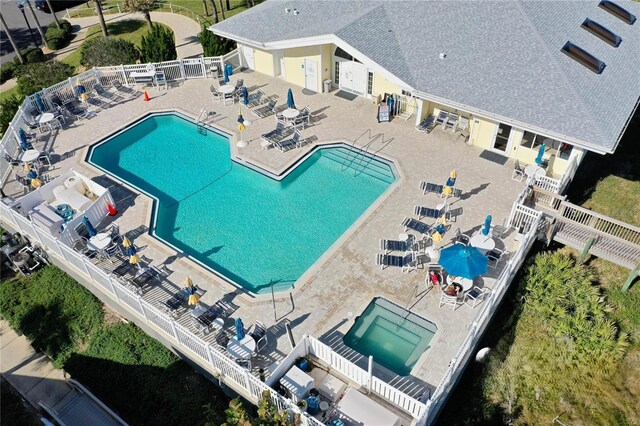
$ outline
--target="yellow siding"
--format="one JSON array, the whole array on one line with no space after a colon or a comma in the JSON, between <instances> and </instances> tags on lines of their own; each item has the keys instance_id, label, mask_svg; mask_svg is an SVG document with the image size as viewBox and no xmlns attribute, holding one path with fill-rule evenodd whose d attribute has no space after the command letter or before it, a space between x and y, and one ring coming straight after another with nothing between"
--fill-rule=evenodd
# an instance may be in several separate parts
<instances>
[{"instance_id":1,"label":"yellow siding","mask_svg":"<svg viewBox=\"0 0 640 426\"><path fill-rule=\"evenodd\" d=\"M320 92L322 89L322 78L323 72L322 63L322 46L311 46L307 47L303 47L287 49L284 52L285 71L286 81L301 87L305 86L304 60L307 59L316 61L318 68L318 78L317 87Z\"/></svg>"},{"instance_id":2,"label":"yellow siding","mask_svg":"<svg viewBox=\"0 0 640 426\"><path fill-rule=\"evenodd\" d=\"M321 69L321 80L323 81L328 79L332 80L332 52L334 48L332 44L327 44L322 46L321 54L322 56L322 63L319 65ZM320 84L318 87L322 87Z\"/></svg>"},{"instance_id":3,"label":"yellow siding","mask_svg":"<svg viewBox=\"0 0 640 426\"><path fill-rule=\"evenodd\" d=\"M470 144L486 149L490 149L494 137L497 124L493 122L475 117L472 117L471 122L471 127Z\"/></svg>"},{"instance_id":4,"label":"yellow siding","mask_svg":"<svg viewBox=\"0 0 640 426\"><path fill-rule=\"evenodd\" d=\"M262 73L274 77L274 62L273 54L270 52L254 48L254 54L255 70Z\"/></svg>"},{"instance_id":5,"label":"yellow siding","mask_svg":"<svg viewBox=\"0 0 640 426\"><path fill-rule=\"evenodd\" d=\"M378 95L384 96L385 93L391 93L389 94L397 93L401 93L401 89L396 85L390 82L384 77L378 73L374 73L373 86L372 90L372 94L374 97Z\"/></svg>"}]
</instances>

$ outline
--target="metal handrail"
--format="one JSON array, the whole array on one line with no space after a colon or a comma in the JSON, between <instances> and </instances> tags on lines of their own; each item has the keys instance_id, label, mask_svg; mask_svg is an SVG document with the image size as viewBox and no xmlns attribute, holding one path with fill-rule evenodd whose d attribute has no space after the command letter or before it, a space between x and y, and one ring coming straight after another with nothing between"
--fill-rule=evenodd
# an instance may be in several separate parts
<instances>
[{"instance_id":1,"label":"metal handrail","mask_svg":"<svg viewBox=\"0 0 640 426\"><path fill-rule=\"evenodd\" d=\"M124 426L128 426L128 424L122 419L99 399L94 395L85 387L77 381L73 379L67 379L67 382L83 394L87 396L95 403L104 411L116 421Z\"/></svg>"}]
</instances>

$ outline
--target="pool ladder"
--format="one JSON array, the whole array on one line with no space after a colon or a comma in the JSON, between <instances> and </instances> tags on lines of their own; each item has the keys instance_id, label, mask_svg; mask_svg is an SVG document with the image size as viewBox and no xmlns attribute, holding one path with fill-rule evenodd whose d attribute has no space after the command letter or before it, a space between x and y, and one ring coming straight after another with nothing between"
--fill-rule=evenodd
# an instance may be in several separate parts
<instances>
[{"instance_id":1,"label":"pool ladder","mask_svg":"<svg viewBox=\"0 0 640 426\"><path fill-rule=\"evenodd\" d=\"M197 131L198 133L206 136L207 134L207 130L205 126L204 127L205 121L208 118L209 114L208 110L206 108L201 110L196 123L197 127Z\"/></svg>"},{"instance_id":2,"label":"pool ladder","mask_svg":"<svg viewBox=\"0 0 640 426\"><path fill-rule=\"evenodd\" d=\"M370 128L350 144L354 149L356 142L368 133L368 142L363 147L356 150L352 150L354 156L348 155L341 167L341 171L344 171L350 168L354 168L354 176L358 176L366 167L371 160L371 159L367 154L371 145L381 137L382 133L373 136ZM362 159L368 159L367 163L362 164ZM353 164L357 162L357 164Z\"/></svg>"}]
</instances>

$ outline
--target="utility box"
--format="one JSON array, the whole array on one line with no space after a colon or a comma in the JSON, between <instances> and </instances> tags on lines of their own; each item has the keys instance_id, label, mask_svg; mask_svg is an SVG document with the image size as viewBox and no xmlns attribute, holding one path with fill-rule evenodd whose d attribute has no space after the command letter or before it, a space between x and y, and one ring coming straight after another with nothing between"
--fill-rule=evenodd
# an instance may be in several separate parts
<instances>
[{"instance_id":1,"label":"utility box","mask_svg":"<svg viewBox=\"0 0 640 426\"><path fill-rule=\"evenodd\" d=\"M329 93L331 89L331 86L332 80L328 79L323 81L324 91L324 93Z\"/></svg>"}]
</instances>

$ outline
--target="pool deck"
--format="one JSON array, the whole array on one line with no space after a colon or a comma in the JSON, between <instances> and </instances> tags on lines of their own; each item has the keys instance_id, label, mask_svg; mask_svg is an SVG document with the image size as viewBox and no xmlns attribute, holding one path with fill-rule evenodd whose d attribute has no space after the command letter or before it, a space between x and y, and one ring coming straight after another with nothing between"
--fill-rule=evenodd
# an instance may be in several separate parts
<instances>
[{"instance_id":1,"label":"pool deck","mask_svg":"<svg viewBox=\"0 0 640 426\"><path fill-rule=\"evenodd\" d=\"M463 305L452 311L450 307L438 308L439 292L425 292L425 269L405 273L393 267L382 270L375 265L375 255L379 253L379 238L396 239L404 229L400 224L404 217L412 217L415 204L433 208L443 200L436 194L423 195L419 188L420 180L443 184L453 168L459 173L456 187L465 191L461 199L452 199L451 207L463 207L463 214L452 223L444 241L449 244L458 226L468 236L480 228L487 214L492 214L495 224L500 224L509 214L513 202L526 183L511 180L512 162L502 165L480 158L481 149L465 145L459 135L438 128L428 135L414 130L415 116L406 121L395 119L389 123L377 123L377 108L371 100L360 98L350 101L331 94L308 94L300 88L292 87L297 107L309 106L316 123L301 132L304 137L315 136L318 141L306 147L283 153L276 149L262 150L259 136L275 127L274 117L259 119L243 107L244 118L251 121L242 137L250 146L239 149L232 143L232 155L279 174L319 143L342 141L364 147L370 135L380 135L368 150L395 162L400 178L298 281L291 291L276 294L275 313L270 293L256 297L239 290L147 234L152 204L150 199L118 184L84 161L89 146L151 111L176 110L196 118L203 107L216 112L207 123L236 134L239 104L225 106L212 100L209 89L214 80L188 80L166 91L150 90L151 102L145 102L140 97L98 112L94 118L79 121L51 134L39 136L41 142L53 151L54 169L49 173L53 178L72 168L109 185L119 210L115 220L140 249L142 257L170 271L169 281L148 291L143 298L159 304L170 297L188 274L204 292L202 302L209 305L222 298L238 307L233 317L241 316L246 326L260 320L270 326L268 347L253 366L266 366L284 357L291 350L283 324L288 321L296 339L308 334L316 337L359 365L366 365L366 359L343 345L342 338L374 296L382 296L434 322L438 328L429 348L418 361L410 376L400 377L377 365L373 374L416 397L438 385L479 310ZM252 94L259 87L269 96L277 95L281 105L286 99L288 83L254 72L240 74ZM489 274L476 280L477 285L491 287L500 270L489 269ZM508 234L496 246L513 253L518 243ZM7 195L20 196L13 174L3 189ZM189 314L182 312L179 322L190 327ZM247 262L251 262L251 253L245 253ZM434 220L422 219L430 225ZM295 253L273 254L291 256ZM106 261L105 267L114 268Z\"/></svg>"}]
</instances>

